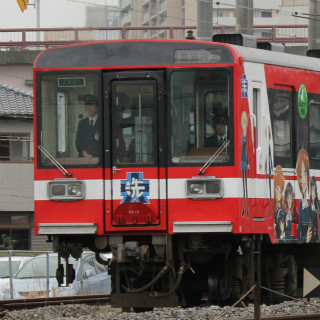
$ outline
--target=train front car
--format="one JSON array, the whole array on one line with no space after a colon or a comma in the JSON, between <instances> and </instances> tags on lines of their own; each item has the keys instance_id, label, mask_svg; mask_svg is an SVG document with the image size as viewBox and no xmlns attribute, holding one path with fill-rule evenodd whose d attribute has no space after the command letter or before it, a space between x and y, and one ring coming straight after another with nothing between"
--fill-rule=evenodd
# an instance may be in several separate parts
<instances>
[{"instance_id":1,"label":"train front car","mask_svg":"<svg viewBox=\"0 0 320 320\"><path fill-rule=\"evenodd\" d=\"M53 249L59 253L60 264L57 273L58 283L74 281L71 266L63 267L62 258L66 259L71 255L77 259L85 246L94 251L101 263L100 253L112 251L113 257L108 266L112 277L112 305L141 311L157 306L198 305L205 298L208 303L218 303L238 299L258 280L270 288L289 294L295 293L299 277L295 255L302 254L307 250L269 244L296 241L296 236L286 239L284 213L274 209L274 205L284 204L281 197L274 198L273 179L280 179L274 186L284 189L284 179L274 161L273 153L287 157L289 153L282 148L286 135L281 126L288 129L282 106L270 112L269 101L282 102L283 90L274 101L272 75L284 73L280 67L276 70L266 67L257 50L199 41L120 41L91 43L51 49L41 53L34 64L36 112L35 133L36 140L35 179L35 230L37 234L46 235L53 241ZM307 73L300 72L300 76L306 77Z\"/></svg>"}]
</instances>

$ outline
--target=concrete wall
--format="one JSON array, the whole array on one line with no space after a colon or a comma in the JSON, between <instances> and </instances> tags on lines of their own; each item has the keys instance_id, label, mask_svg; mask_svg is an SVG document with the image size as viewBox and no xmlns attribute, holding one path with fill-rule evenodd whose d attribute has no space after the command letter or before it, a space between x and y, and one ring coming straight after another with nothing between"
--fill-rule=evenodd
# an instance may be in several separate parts
<instances>
[{"instance_id":1,"label":"concrete wall","mask_svg":"<svg viewBox=\"0 0 320 320\"><path fill-rule=\"evenodd\" d=\"M0 162L0 211L34 211L33 198L33 178L34 166L33 162ZM31 141L33 141L33 123L30 121L0 120L0 133L4 134L17 133L29 133ZM33 159L33 142L30 141L29 150L29 157Z\"/></svg>"},{"instance_id":2,"label":"concrete wall","mask_svg":"<svg viewBox=\"0 0 320 320\"><path fill-rule=\"evenodd\" d=\"M0 163L0 211L4 211L8 212L13 211L34 211L34 195L33 178L34 168L33 162L28 163Z\"/></svg>"}]
</instances>

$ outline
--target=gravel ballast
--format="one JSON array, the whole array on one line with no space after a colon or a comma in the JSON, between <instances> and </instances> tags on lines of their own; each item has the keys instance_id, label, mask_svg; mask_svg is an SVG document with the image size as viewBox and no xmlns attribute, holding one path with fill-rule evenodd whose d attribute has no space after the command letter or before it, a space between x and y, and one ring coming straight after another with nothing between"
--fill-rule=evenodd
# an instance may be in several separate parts
<instances>
[{"instance_id":1,"label":"gravel ballast","mask_svg":"<svg viewBox=\"0 0 320 320\"><path fill-rule=\"evenodd\" d=\"M49 306L32 309L28 309L13 311L6 311L3 320L10 320L77 320L108 320L112 319L117 320L147 320L151 319L168 320L180 320L184 319L201 320L238 319L254 318L254 308L252 304L245 308L235 307L220 307L216 306L189 308L157 308L152 312L144 312L140 313L128 312L123 312L119 309L108 306L96 306L80 304L69 305L65 305ZM302 301L294 302L293 301L269 306L261 305L261 316L297 315L315 313L320 313L320 301Z\"/></svg>"}]
</instances>

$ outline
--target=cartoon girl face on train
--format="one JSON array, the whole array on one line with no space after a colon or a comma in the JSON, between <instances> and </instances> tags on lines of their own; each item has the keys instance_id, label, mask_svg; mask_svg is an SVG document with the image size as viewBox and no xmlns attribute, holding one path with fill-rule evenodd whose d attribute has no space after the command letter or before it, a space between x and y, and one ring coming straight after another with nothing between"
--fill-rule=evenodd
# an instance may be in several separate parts
<instances>
[{"instance_id":1,"label":"cartoon girl face on train","mask_svg":"<svg viewBox=\"0 0 320 320\"><path fill-rule=\"evenodd\" d=\"M318 221L318 217L312 209L312 205L310 205L307 199L307 194L309 190L309 157L307 152L305 149L301 149L298 155L296 167L297 177L299 188L301 193L302 199L299 204L298 219L297 234L298 242L301 243L319 242Z\"/></svg>"},{"instance_id":2,"label":"cartoon girl face on train","mask_svg":"<svg viewBox=\"0 0 320 320\"><path fill-rule=\"evenodd\" d=\"M243 207L241 215L243 217L247 212L247 218L249 218L249 213L248 194L247 175L247 171L249 167L248 158L248 142L247 135L248 119L247 114L244 110L241 115L241 124L243 132L242 139L241 161L242 180L243 186Z\"/></svg>"},{"instance_id":3,"label":"cartoon girl face on train","mask_svg":"<svg viewBox=\"0 0 320 320\"><path fill-rule=\"evenodd\" d=\"M297 160L296 169L299 188L302 195L303 200L306 200L307 193L309 188L309 159L307 151L305 149L301 149L299 152Z\"/></svg>"},{"instance_id":4,"label":"cartoon girl face on train","mask_svg":"<svg viewBox=\"0 0 320 320\"><path fill-rule=\"evenodd\" d=\"M283 174L281 166L278 165L275 170L274 181L274 202L275 206L274 211L275 209L274 218L274 231L277 239L281 241L285 239L285 216L286 214L284 209L285 207L285 203L283 195L283 193L285 182L284 174Z\"/></svg>"}]
</instances>

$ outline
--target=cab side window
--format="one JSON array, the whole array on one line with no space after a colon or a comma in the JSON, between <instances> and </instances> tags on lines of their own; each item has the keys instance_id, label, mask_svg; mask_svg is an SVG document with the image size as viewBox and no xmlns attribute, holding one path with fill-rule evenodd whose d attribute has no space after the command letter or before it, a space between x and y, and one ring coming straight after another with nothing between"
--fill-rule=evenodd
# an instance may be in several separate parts
<instances>
[{"instance_id":1,"label":"cab side window","mask_svg":"<svg viewBox=\"0 0 320 320\"><path fill-rule=\"evenodd\" d=\"M309 136L310 138L309 143L310 157L311 159L320 160L320 103L316 103L314 102L309 105Z\"/></svg>"},{"instance_id":2,"label":"cab side window","mask_svg":"<svg viewBox=\"0 0 320 320\"><path fill-rule=\"evenodd\" d=\"M292 142L292 99L289 93L284 92L282 93L276 93L272 100L271 108L272 128L273 133L274 153L274 163L283 167L293 167L293 159L292 155L293 151Z\"/></svg>"}]
</instances>

